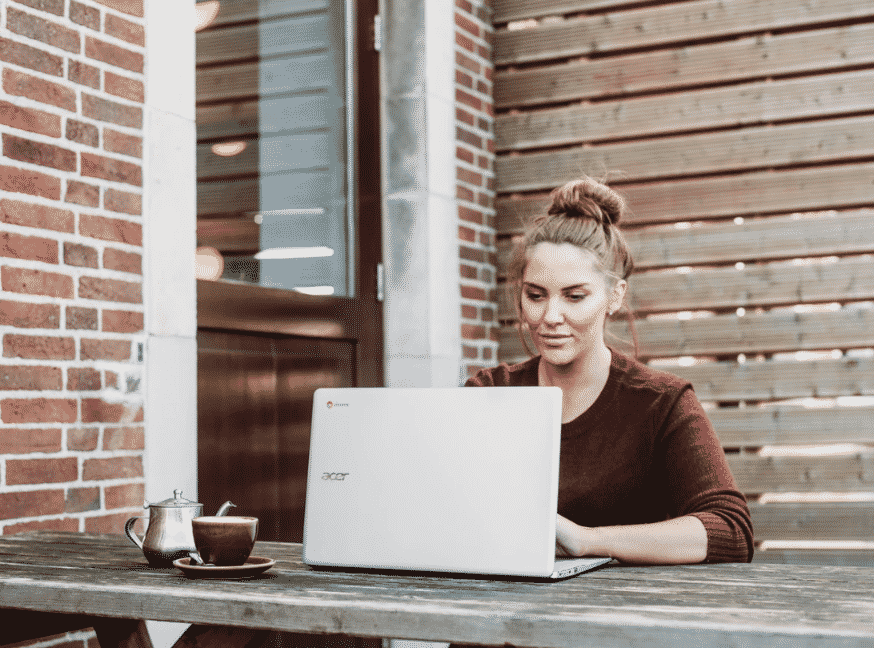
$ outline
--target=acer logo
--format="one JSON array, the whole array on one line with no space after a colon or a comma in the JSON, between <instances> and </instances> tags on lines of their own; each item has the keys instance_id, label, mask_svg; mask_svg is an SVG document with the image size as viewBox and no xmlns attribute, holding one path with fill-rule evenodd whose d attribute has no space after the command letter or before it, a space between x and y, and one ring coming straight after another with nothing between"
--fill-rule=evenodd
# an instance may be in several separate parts
<instances>
[{"instance_id":1,"label":"acer logo","mask_svg":"<svg viewBox=\"0 0 874 648\"><path fill-rule=\"evenodd\" d=\"M328 410L329 409L336 407L349 407L349 403L335 403L331 401L328 401L326 405L327 405Z\"/></svg>"},{"instance_id":2,"label":"acer logo","mask_svg":"<svg viewBox=\"0 0 874 648\"><path fill-rule=\"evenodd\" d=\"M333 473L325 472L322 476L322 480L343 481L350 473Z\"/></svg>"}]
</instances>

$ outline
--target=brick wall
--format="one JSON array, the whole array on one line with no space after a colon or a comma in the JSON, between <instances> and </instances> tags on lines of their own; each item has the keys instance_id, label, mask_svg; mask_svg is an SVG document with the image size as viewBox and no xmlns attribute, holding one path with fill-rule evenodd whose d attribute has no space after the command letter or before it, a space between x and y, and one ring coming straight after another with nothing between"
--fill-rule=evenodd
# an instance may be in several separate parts
<instances>
[{"instance_id":1,"label":"brick wall","mask_svg":"<svg viewBox=\"0 0 874 648\"><path fill-rule=\"evenodd\" d=\"M132 512L142 510L144 433L141 384L143 319L142 280L142 186L144 67L143 0L3 0L0 4L0 131L3 137L0 164L0 330L3 352L0 362L0 532L7 534L39 529L119 533Z\"/></svg>"},{"instance_id":2,"label":"brick wall","mask_svg":"<svg viewBox=\"0 0 874 648\"><path fill-rule=\"evenodd\" d=\"M460 266L462 360L466 374L471 375L479 368L495 364L497 355L497 328L494 181L493 171L494 159L492 81L491 45L493 30L491 22L491 0L480 1L456 0L455 21L455 53L457 198L459 223L458 227Z\"/></svg>"}]
</instances>

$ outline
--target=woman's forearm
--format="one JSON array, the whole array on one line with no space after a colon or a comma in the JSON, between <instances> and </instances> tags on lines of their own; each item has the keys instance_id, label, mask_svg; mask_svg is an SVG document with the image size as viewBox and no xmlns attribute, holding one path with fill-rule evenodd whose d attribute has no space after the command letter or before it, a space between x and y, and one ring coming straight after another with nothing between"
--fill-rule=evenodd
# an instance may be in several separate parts
<instances>
[{"instance_id":1,"label":"woman's forearm","mask_svg":"<svg viewBox=\"0 0 874 648\"><path fill-rule=\"evenodd\" d=\"M624 562L656 564L689 564L703 562L707 555L707 536L704 524L695 516L686 516L661 522L633 525L594 527L582 527L558 515L557 532L557 550L560 554L578 556L610 556Z\"/></svg>"}]
</instances>

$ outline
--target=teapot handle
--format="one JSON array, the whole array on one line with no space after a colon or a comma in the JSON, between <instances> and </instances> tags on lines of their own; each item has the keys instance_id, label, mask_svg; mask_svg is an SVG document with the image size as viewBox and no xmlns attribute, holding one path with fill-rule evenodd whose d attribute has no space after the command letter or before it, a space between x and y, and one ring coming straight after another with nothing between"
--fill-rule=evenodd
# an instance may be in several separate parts
<instances>
[{"instance_id":1,"label":"teapot handle","mask_svg":"<svg viewBox=\"0 0 874 648\"><path fill-rule=\"evenodd\" d=\"M141 515L140 517L133 517L128 519L125 525L125 532L129 539L137 546L141 549L143 549L143 540L139 538L133 530L133 527L137 520L142 519L148 519Z\"/></svg>"}]
</instances>

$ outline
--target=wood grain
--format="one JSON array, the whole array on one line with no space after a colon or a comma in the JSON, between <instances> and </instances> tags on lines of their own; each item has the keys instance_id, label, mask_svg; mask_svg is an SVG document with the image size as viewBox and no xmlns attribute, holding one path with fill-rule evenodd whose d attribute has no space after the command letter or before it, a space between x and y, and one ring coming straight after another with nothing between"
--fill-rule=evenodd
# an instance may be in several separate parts
<instances>
[{"instance_id":1,"label":"wood grain","mask_svg":"<svg viewBox=\"0 0 874 648\"><path fill-rule=\"evenodd\" d=\"M249 252L260 249L260 226L250 217L238 217L234 218L202 219L197 220L197 242L199 246L212 246L224 253L231 252Z\"/></svg>"},{"instance_id":2,"label":"wood grain","mask_svg":"<svg viewBox=\"0 0 874 648\"><path fill-rule=\"evenodd\" d=\"M615 96L762 78L766 77L844 69L857 65L870 65L874 60L874 53L869 46L874 36L874 25L858 25L782 35L750 37L722 43L700 45L519 70L500 70L496 72L494 91L496 108L503 109L580 100L589 98Z\"/></svg>"},{"instance_id":3,"label":"wood grain","mask_svg":"<svg viewBox=\"0 0 874 648\"><path fill-rule=\"evenodd\" d=\"M861 453L854 455L831 457L763 457L747 455L728 455L728 464L740 490L746 494L812 492L874 492L874 453ZM854 539L863 539L863 535Z\"/></svg>"},{"instance_id":4,"label":"wood grain","mask_svg":"<svg viewBox=\"0 0 874 648\"><path fill-rule=\"evenodd\" d=\"M559 16L609 8L620 8L626 5L633 5L637 4L636 0L495 0L493 10L493 22L497 24L546 16Z\"/></svg>"},{"instance_id":5,"label":"wood grain","mask_svg":"<svg viewBox=\"0 0 874 648\"><path fill-rule=\"evenodd\" d=\"M668 222L712 219L807 211L869 207L874 193L874 164L867 163L859 164L850 163L819 168L745 173L734 175L670 180L666 179L653 183L610 183L626 197L630 210L623 222L628 225L638 225ZM518 227L530 217L545 210L548 205L548 193L520 196L500 196L496 202L497 219L499 232Z\"/></svg>"},{"instance_id":6,"label":"wood grain","mask_svg":"<svg viewBox=\"0 0 874 648\"><path fill-rule=\"evenodd\" d=\"M871 127L871 116L769 127L758 127L695 135L682 135L653 140L577 147L563 150L497 157L495 168L498 193L547 190L575 179L590 169L601 168L621 171L623 182L630 182L768 168L869 158L874 157L874 131Z\"/></svg>"},{"instance_id":7,"label":"wood grain","mask_svg":"<svg viewBox=\"0 0 874 648\"><path fill-rule=\"evenodd\" d=\"M750 510L757 541L776 540L813 540L832 541L870 539L874 534L874 502L855 502L853 503L840 503L750 504Z\"/></svg>"},{"instance_id":8,"label":"wood grain","mask_svg":"<svg viewBox=\"0 0 874 648\"><path fill-rule=\"evenodd\" d=\"M609 14L543 23L525 30L498 30L494 42L494 61L497 66L596 54L643 47L663 46L709 39L725 38L747 34L813 26L831 22L868 17L874 12L871 5L853 0L826 0L816 3L800 4L791 0L738 0L728 3L717 0L701 0L624 11Z\"/></svg>"},{"instance_id":9,"label":"wood grain","mask_svg":"<svg viewBox=\"0 0 874 648\"><path fill-rule=\"evenodd\" d=\"M829 409L810 409L786 406L765 408L752 407L742 408L721 408L708 410L707 414L723 446L727 448L750 447L759 447L767 445L796 445L849 443L874 444L874 407L845 407Z\"/></svg>"},{"instance_id":10,"label":"wood grain","mask_svg":"<svg viewBox=\"0 0 874 648\"><path fill-rule=\"evenodd\" d=\"M248 180L208 182L197 182L197 202L198 216L216 214L236 213L249 211L254 212L259 209L259 198L260 192L258 180Z\"/></svg>"},{"instance_id":11,"label":"wood grain","mask_svg":"<svg viewBox=\"0 0 874 648\"><path fill-rule=\"evenodd\" d=\"M208 30L196 33L196 65L227 63L280 54L286 55L295 53L326 49L329 45L326 15L305 15L274 21L245 24L218 30Z\"/></svg>"},{"instance_id":12,"label":"wood grain","mask_svg":"<svg viewBox=\"0 0 874 648\"><path fill-rule=\"evenodd\" d=\"M526 582L404 574L355 573L311 570L300 562L300 545L258 542L254 553L275 558L278 564L262 577L245 581L191 581L175 570L153 570L126 538L57 534L0 537L0 582L5 607L64 612L72 608L87 613L97 610L106 617L140 617L200 624L373 637L390 637L466 643L572 648L588 641L601 646L673 646L696 642L706 645L771 645L776 641L798 645L861 646L874 644L869 612L874 603L874 576L865 568L762 564L738 564L660 567L611 566L584 576L554 583Z\"/></svg>"},{"instance_id":13,"label":"wood grain","mask_svg":"<svg viewBox=\"0 0 874 648\"><path fill-rule=\"evenodd\" d=\"M518 150L569 145L583 142L656 135L677 132L753 125L782 120L830 116L869 110L874 103L874 71L857 71L708 89L691 90L683 93L572 105L565 107L516 113L498 114L495 119L495 143L497 151Z\"/></svg>"},{"instance_id":14,"label":"wood grain","mask_svg":"<svg viewBox=\"0 0 874 648\"><path fill-rule=\"evenodd\" d=\"M219 13L210 27L216 27L235 23L253 21L259 19L269 19L291 14L325 9L329 4L324 0L259 0L255 2L251 0L221 0Z\"/></svg>"}]
</instances>

